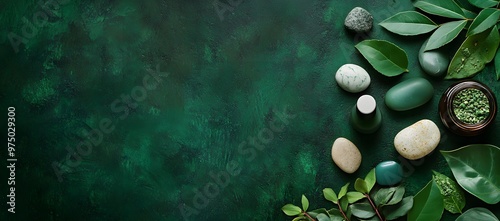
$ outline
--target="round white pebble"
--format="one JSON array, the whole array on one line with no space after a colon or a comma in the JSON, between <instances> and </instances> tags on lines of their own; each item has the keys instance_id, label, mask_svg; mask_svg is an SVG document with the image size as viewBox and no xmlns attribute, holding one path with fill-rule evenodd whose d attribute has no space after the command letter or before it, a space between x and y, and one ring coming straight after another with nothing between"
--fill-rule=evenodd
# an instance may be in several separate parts
<instances>
[{"instance_id":1,"label":"round white pebble","mask_svg":"<svg viewBox=\"0 0 500 221\"><path fill-rule=\"evenodd\" d=\"M359 167L361 163L362 156L358 148L349 140L345 138L341 137L335 140L332 146L331 152L332 158L335 164L343 171L347 173L354 173Z\"/></svg>"},{"instance_id":2,"label":"round white pebble","mask_svg":"<svg viewBox=\"0 0 500 221\"><path fill-rule=\"evenodd\" d=\"M394 144L395 148L399 154L407 159L412 160L419 159L427 155L433 151L438 145L440 141L440 133L439 129L435 123L431 120L423 119L402 130L395 136L394 140Z\"/></svg>"},{"instance_id":3,"label":"round white pebble","mask_svg":"<svg viewBox=\"0 0 500 221\"><path fill-rule=\"evenodd\" d=\"M366 70L359 66L354 64L345 64L338 69L335 76L335 79L338 85L347 92L356 93L360 92L364 90L369 86L371 81L370 76Z\"/></svg>"}]
</instances>

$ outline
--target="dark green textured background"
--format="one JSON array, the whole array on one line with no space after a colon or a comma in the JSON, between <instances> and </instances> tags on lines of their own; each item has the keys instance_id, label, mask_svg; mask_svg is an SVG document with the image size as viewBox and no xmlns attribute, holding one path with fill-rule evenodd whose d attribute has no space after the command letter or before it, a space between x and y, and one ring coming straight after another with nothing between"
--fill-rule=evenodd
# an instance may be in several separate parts
<instances>
[{"instance_id":1,"label":"dark green textured background","mask_svg":"<svg viewBox=\"0 0 500 221\"><path fill-rule=\"evenodd\" d=\"M22 36L23 17L30 21L37 12L43 11L36 1L1 1L0 6L0 103L2 128L6 128L8 106L16 107L16 155L18 159L16 175L16 215L7 214L4 201L0 220L183 220L179 205L194 207L195 189L201 190L213 180L209 174L225 170L233 162L238 162L240 174L231 178L229 184L190 220L290 220L279 209L286 203L300 204L300 196L304 193L310 198L312 208L333 206L322 198L321 190L327 186L337 190L344 184L364 175L379 162L386 160L402 161L393 147L393 139L398 130L426 117L437 123L442 132L442 140L437 150L450 150L471 143L489 143L499 146L500 117L496 119L489 131L479 137L467 138L454 135L444 128L437 115L437 103L442 93L453 81L430 79L435 88L435 95L429 103L412 111L396 112L389 110L382 102L386 91L401 80L424 75L418 64L417 51L426 37L397 37L376 25L369 36L353 35L345 31L342 20L354 6L362 6L373 14L376 24L397 12L414 9L410 1L384 0L373 1L317 0L275 1L247 0L219 16L212 1L68 1L15 53L7 36L12 33ZM373 82L364 93L374 95L383 114L383 125L377 133L368 136L355 133L348 123L348 114L360 94L349 94L340 89L334 81L335 71L345 63L359 64L368 70ZM408 51L410 72L398 77L388 78L376 73L354 48L354 44L365 38L387 39ZM52 167L53 162L62 162L68 152L65 147L75 148L79 142L86 140L82 131L98 128L100 119L110 119L115 127L76 167L70 167L59 182ZM431 179L431 169L452 176L444 159L437 151L410 168L405 166L408 176L403 182L409 194L415 194ZM334 140L341 136L352 140L362 152L363 162L356 174L348 175L339 170L331 160L330 149ZM113 102L142 84L142 78L157 67L165 74L157 88L148 92L145 100L136 104L127 117L109 107ZM286 108L296 116L260 150L255 150L255 159L250 153L238 151L239 145L269 127L269 123L278 118L275 112ZM489 66L475 78L485 83L496 92L500 92L500 84L495 80L493 67ZM3 166L0 182L2 201L7 200L7 169ZM467 207L486 205L468 194ZM499 205L489 205L491 209L500 217ZM445 213L443 220L453 220L456 216ZM6 147L1 150L2 161L7 153Z\"/></svg>"}]
</instances>

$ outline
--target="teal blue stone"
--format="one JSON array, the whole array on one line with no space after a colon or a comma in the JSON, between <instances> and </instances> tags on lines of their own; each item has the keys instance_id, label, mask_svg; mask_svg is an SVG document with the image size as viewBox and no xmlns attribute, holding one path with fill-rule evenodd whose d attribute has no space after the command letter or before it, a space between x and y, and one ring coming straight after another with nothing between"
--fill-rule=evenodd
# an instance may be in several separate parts
<instances>
[{"instance_id":1,"label":"teal blue stone","mask_svg":"<svg viewBox=\"0 0 500 221\"><path fill-rule=\"evenodd\" d=\"M376 182L380 185L387 186L391 186L401 182L401 181L403 177L403 170L401 166L401 165L394 161L385 161L378 164L375 169L376 178Z\"/></svg>"}]
</instances>

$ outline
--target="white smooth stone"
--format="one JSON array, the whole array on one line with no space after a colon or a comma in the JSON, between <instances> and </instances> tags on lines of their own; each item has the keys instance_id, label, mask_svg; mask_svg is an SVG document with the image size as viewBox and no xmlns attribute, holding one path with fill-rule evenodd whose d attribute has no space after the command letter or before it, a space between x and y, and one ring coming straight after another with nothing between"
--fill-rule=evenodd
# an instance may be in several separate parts
<instances>
[{"instance_id":1,"label":"white smooth stone","mask_svg":"<svg viewBox=\"0 0 500 221\"><path fill-rule=\"evenodd\" d=\"M343 171L347 173L354 173L359 167L361 163L362 156L358 148L349 140L345 138L341 137L335 140L332 146L331 152L332 158L335 164Z\"/></svg>"},{"instance_id":2,"label":"white smooth stone","mask_svg":"<svg viewBox=\"0 0 500 221\"><path fill-rule=\"evenodd\" d=\"M412 160L419 159L427 155L433 151L438 145L440 141L440 133L439 129L436 124L432 121L427 119L423 119L406 128L402 130L395 136L394 141L394 145L399 154L407 159Z\"/></svg>"},{"instance_id":3,"label":"white smooth stone","mask_svg":"<svg viewBox=\"0 0 500 221\"><path fill-rule=\"evenodd\" d=\"M335 79L337 83L340 87L346 91L353 93L357 93L362 91L366 89L370 85L371 81L370 76L366 70L359 66L354 64L345 64L338 69L335 75Z\"/></svg>"}]
</instances>

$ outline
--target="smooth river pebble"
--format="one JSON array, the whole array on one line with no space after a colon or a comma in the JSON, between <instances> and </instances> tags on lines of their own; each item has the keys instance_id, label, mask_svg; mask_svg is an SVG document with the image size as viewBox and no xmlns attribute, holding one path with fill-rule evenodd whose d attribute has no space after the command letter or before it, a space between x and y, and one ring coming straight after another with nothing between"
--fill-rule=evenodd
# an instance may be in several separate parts
<instances>
[{"instance_id":1,"label":"smooth river pebble","mask_svg":"<svg viewBox=\"0 0 500 221\"><path fill-rule=\"evenodd\" d=\"M346 28L355 32L361 33L370 31L373 25L373 16L366 10L360 7L356 7L350 11L346 17L344 24Z\"/></svg>"},{"instance_id":2,"label":"smooth river pebble","mask_svg":"<svg viewBox=\"0 0 500 221\"><path fill-rule=\"evenodd\" d=\"M446 74L448 66L450 62L450 60L448 56L441 50L440 49L424 52L425 46L426 48L427 40L422 46L419 52L419 62L424 72L434 77L442 77Z\"/></svg>"},{"instance_id":3,"label":"smooth river pebble","mask_svg":"<svg viewBox=\"0 0 500 221\"><path fill-rule=\"evenodd\" d=\"M427 80L423 78L411 78L400 83L394 86L386 93L385 98L385 102L388 107L393 110L399 111L403 111L412 109L420 106L426 103L433 97L434 93L434 89L431 83Z\"/></svg>"},{"instance_id":4,"label":"smooth river pebble","mask_svg":"<svg viewBox=\"0 0 500 221\"><path fill-rule=\"evenodd\" d=\"M395 148L400 155L410 160L414 160L419 159L427 155L433 151L438 145L440 141L440 133L439 129L435 123L431 120L423 119L406 128L402 130L395 136L394 140L394 144Z\"/></svg>"},{"instance_id":5,"label":"smooth river pebble","mask_svg":"<svg viewBox=\"0 0 500 221\"><path fill-rule=\"evenodd\" d=\"M378 164L375 169L376 178L376 182L380 185L391 186L401 182L401 181L403 177L403 170L401 166L401 165L394 161L385 161Z\"/></svg>"},{"instance_id":6,"label":"smooth river pebble","mask_svg":"<svg viewBox=\"0 0 500 221\"><path fill-rule=\"evenodd\" d=\"M360 152L356 146L349 140L345 138L341 137L335 140L333 144L331 152L334 163L343 171L347 173L354 173L359 167L361 163L362 157Z\"/></svg>"},{"instance_id":7,"label":"smooth river pebble","mask_svg":"<svg viewBox=\"0 0 500 221\"><path fill-rule=\"evenodd\" d=\"M361 92L367 88L370 84L371 80L369 75L367 71L361 67L357 65L353 64L345 64L338 69L335 76L335 80L340 87L346 91L353 93Z\"/></svg>"}]
</instances>

